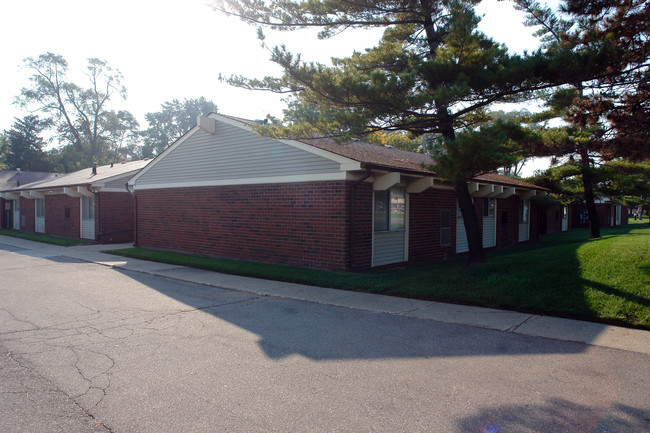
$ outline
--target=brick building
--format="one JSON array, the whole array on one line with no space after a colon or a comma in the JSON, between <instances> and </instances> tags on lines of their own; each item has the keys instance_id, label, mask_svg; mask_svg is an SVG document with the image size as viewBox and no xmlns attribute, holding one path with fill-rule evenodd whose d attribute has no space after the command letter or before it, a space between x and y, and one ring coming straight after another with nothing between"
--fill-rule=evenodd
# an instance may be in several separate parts
<instances>
[{"instance_id":1,"label":"brick building","mask_svg":"<svg viewBox=\"0 0 650 433\"><path fill-rule=\"evenodd\" d=\"M193 253L211 256L334 270L367 270L379 266L416 263L448 259L468 251L464 227L451 183L425 168L431 161L429 156L356 141L340 144L328 139L285 140L263 137L253 131L251 122L216 114L198 118L198 125L169 147L128 182L136 197L136 246ZM483 174L469 183L486 248L505 248L537 240L537 207L533 197L546 192L543 188L497 174Z\"/></svg>"},{"instance_id":2,"label":"brick building","mask_svg":"<svg viewBox=\"0 0 650 433\"><path fill-rule=\"evenodd\" d=\"M132 161L128 162L89 168L43 180L6 188L0 194L5 201L11 203L11 228L15 230L107 243L133 242L134 202L133 196L126 188L126 181L149 162L147 161Z\"/></svg>"},{"instance_id":3,"label":"brick building","mask_svg":"<svg viewBox=\"0 0 650 433\"><path fill-rule=\"evenodd\" d=\"M19 187L26 184L38 181L42 181L57 176L55 173L45 172L34 172L17 169L15 170L0 170L0 191L3 191ZM14 227L14 201L3 198L0 194L0 228L6 229L10 229Z\"/></svg>"}]
</instances>

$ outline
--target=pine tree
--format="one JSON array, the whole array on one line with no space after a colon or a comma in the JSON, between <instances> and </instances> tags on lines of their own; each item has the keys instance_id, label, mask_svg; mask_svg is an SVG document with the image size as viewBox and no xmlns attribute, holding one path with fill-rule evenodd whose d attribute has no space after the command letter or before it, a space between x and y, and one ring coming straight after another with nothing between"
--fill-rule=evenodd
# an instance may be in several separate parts
<instances>
[{"instance_id":1,"label":"pine tree","mask_svg":"<svg viewBox=\"0 0 650 433\"><path fill-rule=\"evenodd\" d=\"M424 134L438 136L437 145L445 155L467 155L470 148L474 150L471 167L461 161L433 167L452 179L467 233L470 263L485 262L480 231L467 183L476 174L503 166L509 159L506 154L494 155L495 150L476 141L483 134L501 134L491 127L476 134L484 110L492 103L522 101L535 90L577 80L599 73L589 65L597 64L598 50L575 51L569 47L556 49L552 54L540 51L523 55L509 54L506 48L476 29L479 22L473 8L477 1L404 0L400 1L298 1L272 0L266 3L253 0L219 0L214 7L253 24L280 30L315 27L321 28L320 37L330 37L348 28L384 27L383 37L376 46L346 58L332 59L332 66L306 62L283 47L273 47L271 60L282 67L284 75L279 78L248 79L234 76L228 82L246 88L292 93L303 103L311 103L324 107L331 117L315 124L298 124L295 129L303 133L336 135L342 138L375 131L406 131L417 137ZM465 139L457 140L459 133L468 134Z\"/></svg>"}]
</instances>

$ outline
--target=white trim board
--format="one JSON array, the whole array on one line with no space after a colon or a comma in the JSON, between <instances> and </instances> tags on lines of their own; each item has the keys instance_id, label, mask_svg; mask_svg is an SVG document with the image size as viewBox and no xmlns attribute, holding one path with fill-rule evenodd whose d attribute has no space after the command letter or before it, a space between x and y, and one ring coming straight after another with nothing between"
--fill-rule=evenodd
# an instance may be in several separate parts
<instances>
[{"instance_id":1,"label":"white trim board","mask_svg":"<svg viewBox=\"0 0 650 433\"><path fill-rule=\"evenodd\" d=\"M174 188L187 188L196 187L219 186L249 185L260 184L302 183L307 182L337 181L349 180L346 172L340 172L336 173L329 173L305 175L280 176L274 177L265 177L238 179L226 179L196 182L170 183L164 183L145 185L141 186L134 184L134 191L153 189Z\"/></svg>"}]
</instances>

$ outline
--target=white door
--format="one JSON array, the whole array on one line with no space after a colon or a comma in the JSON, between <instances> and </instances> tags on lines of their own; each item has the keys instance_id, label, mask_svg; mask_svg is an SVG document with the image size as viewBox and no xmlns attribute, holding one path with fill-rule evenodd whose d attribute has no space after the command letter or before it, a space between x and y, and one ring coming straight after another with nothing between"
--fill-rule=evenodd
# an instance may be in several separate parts
<instances>
[{"instance_id":1,"label":"white door","mask_svg":"<svg viewBox=\"0 0 650 433\"><path fill-rule=\"evenodd\" d=\"M459 205L457 203L457 212L456 235L456 252L461 253L469 251L467 238L464 224L464 220L461 213Z\"/></svg>"},{"instance_id":2,"label":"white door","mask_svg":"<svg viewBox=\"0 0 650 433\"><path fill-rule=\"evenodd\" d=\"M408 199L404 189L400 187L394 187L384 191L375 191L373 207L373 243L372 266L378 266L408 261L407 227L408 215Z\"/></svg>"},{"instance_id":3,"label":"white door","mask_svg":"<svg viewBox=\"0 0 650 433\"><path fill-rule=\"evenodd\" d=\"M45 199L36 199L36 215L35 228L36 232L41 233L45 233Z\"/></svg>"},{"instance_id":4,"label":"white door","mask_svg":"<svg viewBox=\"0 0 650 433\"><path fill-rule=\"evenodd\" d=\"M13 206L14 211L13 222L13 229L16 230L20 230L20 199L15 199L17 200L13 200Z\"/></svg>"},{"instance_id":5,"label":"white door","mask_svg":"<svg viewBox=\"0 0 650 433\"><path fill-rule=\"evenodd\" d=\"M622 207L621 205L617 205L616 208L616 221L615 221L617 226L621 225L621 221L622 217L621 215L622 211Z\"/></svg>"},{"instance_id":6,"label":"white door","mask_svg":"<svg viewBox=\"0 0 650 433\"><path fill-rule=\"evenodd\" d=\"M488 248L496 246L496 198L486 198L484 202L483 233L483 248Z\"/></svg>"},{"instance_id":7,"label":"white door","mask_svg":"<svg viewBox=\"0 0 650 433\"><path fill-rule=\"evenodd\" d=\"M81 199L81 238L95 240L95 198L83 196Z\"/></svg>"},{"instance_id":8,"label":"white door","mask_svg":"<svg viewBox=\"0 0 650 433\"><path fill-rule=\"evenodd\" d=\"M567 231L568 229L568 207L564 206L562 209L562 231Z\"/></svg>"},{"instance_id":9,"label":"white door","mask_svg":"<svg viewBox=\"0 0 650 433\"><path fill-rule=\"evenodd\" d=\"M519 201L519 234L518 238L519 242L529 241L530 237L530 231L529 227L530 221L530 201L527 199Z\"/></svg>"}]
</instances>

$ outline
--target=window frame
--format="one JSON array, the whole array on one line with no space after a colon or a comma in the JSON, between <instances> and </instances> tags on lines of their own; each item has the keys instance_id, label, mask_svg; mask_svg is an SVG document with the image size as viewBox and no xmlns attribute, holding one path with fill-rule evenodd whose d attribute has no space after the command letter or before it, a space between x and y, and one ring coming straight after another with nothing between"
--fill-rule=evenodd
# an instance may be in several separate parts
<instances>
[{"instance_id":1,"label":"window frame","mask_svg":"<svg viewBox=\"0 0 650 433\"><path fill-rule=\"evenodd\" d=\"M451 229L452 209L440 209L440 246L443 247L451 246ZM443 242L443 239L447 239L447 243ZM443 225L446 221L447 225Z\"/></svg>"},{"instance_id":2,"label":"window frame","mask_svg":"<svg viewBox=\"0 0 650 433\"><path fill-rule=\"evenodd\" d=\"M95 218L96 210L95 205L96 207L95 196L90 197L84 196L81 199L81 212L82 220L94 220Z\"/></svg>"},{"instance_id":3,"label":"window frame","mask_svg":"<svg viewBox=\"0 0 650 433\"><path fill-rule=\"evenodd\" d=\"M530 200L528 199L522 199L524 200L520 200L519 213L519 223L522 224L528 224L530 219Z\"/></svg>"},{"instance_id":4,"label":"window frame","mask_svg":"<svg viewBox=\"0 0 650 433\"><path fill-rule=\"evenodd\" d=\"M401 187L393 187L383 191L374 191L373 220L373 228L374 232L388 232L405 231L407 215L406 207L407 197L405 188ZM395 215L400 215L399 211L401 211L402 219L401 224ZM401 199L401 203L397 201Z\"/></svg>"}]
</instances>

